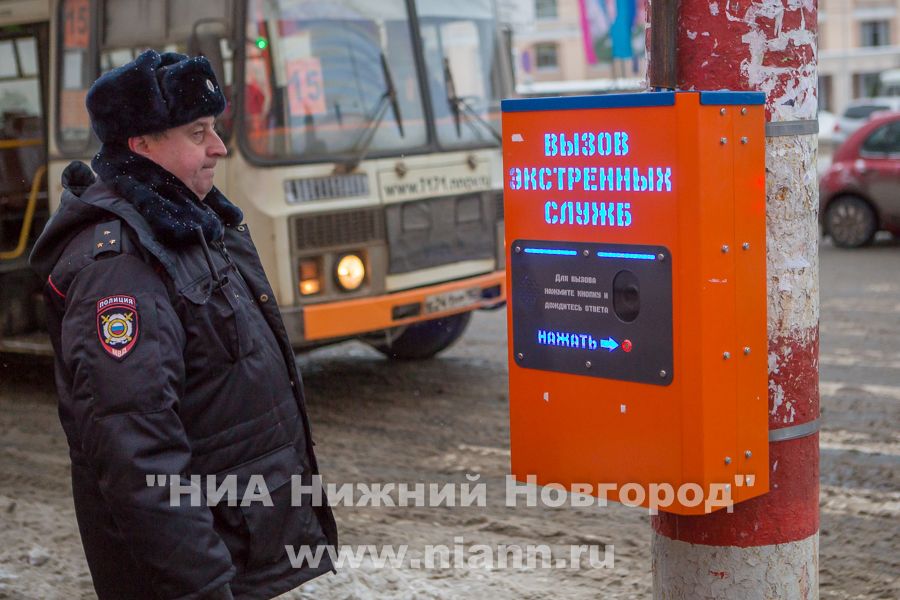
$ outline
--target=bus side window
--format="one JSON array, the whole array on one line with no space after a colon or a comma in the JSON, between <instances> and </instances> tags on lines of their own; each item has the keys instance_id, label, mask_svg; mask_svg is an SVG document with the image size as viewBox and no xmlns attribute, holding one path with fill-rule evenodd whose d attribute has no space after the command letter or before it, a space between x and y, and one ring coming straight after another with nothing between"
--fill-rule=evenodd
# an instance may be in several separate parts
<instances>
[{"instance_id":1,"label":"bus side window","mask_svg":"<svg viewBox=\"0 0 900 600\"><path fill-rule=\"evenodd\" d=\"M39 167L45 163L45 145L42 138L43 128L43 115L38 67L37 45L35 37L16 37L0 41L0 138L4 143L0 153L0 209L6 208L19 209L25 205L34 175Z\"/></svg>"}]
</instances>

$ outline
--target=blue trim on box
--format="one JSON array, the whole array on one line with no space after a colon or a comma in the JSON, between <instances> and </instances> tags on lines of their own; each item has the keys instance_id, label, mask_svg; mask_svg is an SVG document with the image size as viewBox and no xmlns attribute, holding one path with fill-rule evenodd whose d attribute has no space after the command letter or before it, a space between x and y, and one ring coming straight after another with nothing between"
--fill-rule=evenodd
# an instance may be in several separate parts
<instances>
[{"instance_id":1,"label":"blue trim on box","mask_svg":"<svg viewBox=\"0 0 900 600\"><path fill-rule=\"evenodd\" d=\"M502 112L518 112L607 108L673 106L675 102L675 92L646 92L626 94L612 94L585 96L576 96L512 99L505 99L501 101Z\"/></svg>"},{"instance_id":2,"label":"blue trim on box","mask_svg":"<svg viewBox=\"0 0 900 600\"><path fill-rule=\"evenodd\" d=\"M697 93L692 91L677 92L667 91L645 92L625 94L611 94L584 96L570 96L514 99L505 99L501 101L502 112L520 112L606 108L617 108L674 106L676 94ZM761 105L765 103L765 96L764 92L720 90L722 91L699 91L701 105Z\"/></svg>"},{"instance_id":3,"label":"blue trim on box","mask_svg":"<svg viewBox=\"0 0 900 600\"><path fill-rule=\"evenodd\" d=\"M740 91L721 91L700 91L700 105L760 105L765 103L765 94L762 92Z\"/></svg>"}]
</instances>

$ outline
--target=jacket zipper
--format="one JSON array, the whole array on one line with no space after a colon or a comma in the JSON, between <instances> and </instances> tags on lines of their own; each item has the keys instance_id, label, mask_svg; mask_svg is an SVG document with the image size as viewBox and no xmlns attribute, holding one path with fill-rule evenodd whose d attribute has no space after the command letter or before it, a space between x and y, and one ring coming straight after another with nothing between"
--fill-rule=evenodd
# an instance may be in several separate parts
<instances>
[{"instance_id":1,"label":"jacket zipper","mask_svg":"<svg viewBox=\"0 0 900 600\"><path fill-rule=\"evenodd\" d=\"M220 252L220 253L229 265L233 265L233 262L223 240L218 240L212 243Z\"/></svg>"},{"instance_id":2,"label":"jacket zipper","mask_svg":"<svg viewBox=\"0 0 900 600\"><path fill-rule=\"evenodd\" d=\"M214 246L218 249L221 255L225 260L227 265L230 269L240 280L243 284L244 289L248 295L248 299L253 297L252 290L240 272L236 264L232 259L223 239L214 242Z\"/></svg>"}]
</instances>

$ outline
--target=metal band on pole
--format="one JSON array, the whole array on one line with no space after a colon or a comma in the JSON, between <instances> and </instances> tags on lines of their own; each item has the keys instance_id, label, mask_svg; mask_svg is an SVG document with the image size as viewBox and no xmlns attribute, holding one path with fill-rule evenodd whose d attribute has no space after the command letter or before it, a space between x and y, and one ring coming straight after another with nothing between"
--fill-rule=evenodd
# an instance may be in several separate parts
<instances>
[{"instance_id":1,"label":"metal band on pole","mask_svg":"<svg viewBox=\"0 0 900 600\"><path fill-rule=\"evenodd\" d=\"M770 122L766 123L765 132L766 137L798 136L799 135L814 135L818 133L819 129L819 125L818 120L808 119L810 120L799 120Z\"/></svg>"},{"instance_id":2,"label":"metal band on pole","mask_svg":"<svg viewBox=\"0 0 900 600\"><path fill-rule=\"evenodd\" d=\"M814 434L820 431L820 419L818 418L802 424L771 430L768 435L769 442L779 442L791 440L809 436Z\"/></svg>"}]
</instances>

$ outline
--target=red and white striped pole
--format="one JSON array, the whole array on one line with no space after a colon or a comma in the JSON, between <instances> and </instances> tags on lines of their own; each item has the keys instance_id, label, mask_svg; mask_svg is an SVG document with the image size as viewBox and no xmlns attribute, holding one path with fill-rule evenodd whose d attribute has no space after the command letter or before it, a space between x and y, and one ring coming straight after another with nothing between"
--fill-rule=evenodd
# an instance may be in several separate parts
<instances>
[{"instance_id":1,"label":"red and white striped pole","mask_svg":"<svg viewBox=\"0 0 900 600\"><path fill-rule=\"evenodd\" d=\"M702 516L684 516L662 513L652 518L654 597L660 599L809 599L818 597L819 460L818 445L818 211L816 111L816 0L681 0L677 16L676 82L679 90L757 90L767 93L766 159L770 470L770 493L735 505L731 515L724 510Z\"/></svg>"}]
</instances>

